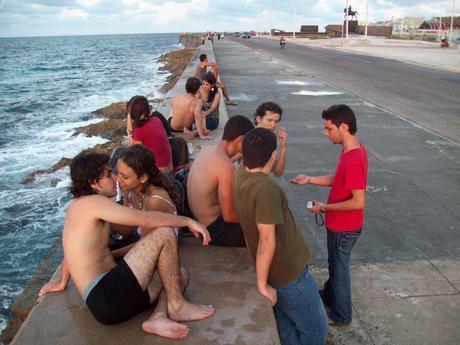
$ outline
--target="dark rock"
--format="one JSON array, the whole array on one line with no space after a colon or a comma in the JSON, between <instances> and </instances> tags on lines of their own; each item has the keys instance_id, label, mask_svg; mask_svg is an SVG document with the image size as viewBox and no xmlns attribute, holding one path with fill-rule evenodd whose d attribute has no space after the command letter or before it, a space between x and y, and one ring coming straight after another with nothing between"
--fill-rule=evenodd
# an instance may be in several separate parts
<instances>
[{"instance_id":1,"label":"dark rock","mask_svg":"<svg viewBox=\"0 0 460 345\"><path fill-rule=\"evenodd\" d=\"M49 174L61 169L62 168L69 165L71 161L71 159L69 158L63 157L55 164L50 168L48 169L44 169L35 171L29 174L24 178L23 183L26 184L30 183L34 181L37 175L45 174Z\"/></svg>"},{"instance_id":2,"label":"dark rock","mask_svg":"<svg viewBox=\"0 0 460 345\"><path fill-rule=\"evenodd\" d=\"M73 135L74 136L81 134L85 134L90 137L93 136L99 136L110 140L114 138L119 136L123 136L126 132L126 120L116 119L108 119L98 123L92 124L82 127L76 129Z\"/></svg>"},{"instance_id":3,"label":"dark rock","mask_svg":"<svg viewBox=\"0 0 460 345\"><path fill-rule=\"evenodd\" d=\"M166 54L161 55L157 60L165 65L159 68L160 71L168 71L172 74L166 78L167 83L161 87L160 92L165 93L174 87L176 83L193 57L197 49L193 47L191 48L186 48L173 51Z\"/></svg>"},{"instance_id":4,"label":"dark rock","mask_svg":"<svg viewBox=\"0 0 460 345\"><path fill-rule=\"evenodd\" d=\"M127 114L126 110L126 106L127 102L115 102L117 103L113 103L106 107L97 110L91 113L91 114L112 119L125 119Z\"/></svg>"}]
</instances>

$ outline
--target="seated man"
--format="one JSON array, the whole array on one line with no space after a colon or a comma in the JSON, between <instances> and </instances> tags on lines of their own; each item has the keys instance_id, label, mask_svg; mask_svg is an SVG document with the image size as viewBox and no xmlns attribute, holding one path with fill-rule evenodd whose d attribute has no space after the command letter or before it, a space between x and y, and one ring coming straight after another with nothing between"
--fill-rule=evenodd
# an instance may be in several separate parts
<instances>
[{"instance_id":1,"label":"seated man","mask_svg":"<svg viewBox=\"0 0 460 345\"><path fill-rule=\"evenodd\" d=\"M214 62L209 62L206 54L201 54L199 57L200 61L194 73L194 77L200 79L198 80L203 81L204 77L208 71L209 66L210 70L218 81L219 71L217 64ZM236 105L230 98L225 84L221 82L217 82L217 88L221 89L226 101L226 105Z\"/></svg>"},{"instance_id":2,"label":"seated man","mask_svg":"<svg viewBox=\"0 0 460 345\"><path fill-rule=\"evenodd\" d=\"M230 118L225 125L222 140L215 146L205 148L197 156L190 170L187 181L187 191L189 207L194 217L201 223L207 226L212 238L212 245L235 246L244 246L245 244L241 228L238 224L239 220L234 210L232 196L232 183L234 166L230 158L241 151L243 136L255 126L244 116L238 115Z\"/></svg>"},{"instance_id":3,"label":"seated man","mask_svg":"<svg viewBox=\"0 0 460 345\"><path fill-rule=\"evenodd\" d=\"M69 205L64 225L63 236L64 259L61 268L61 280L51 281L40 290L40 297L46 293L64 290L71 277L93 316L100 322L106 324L119 323L147 310L157 301L155 310L151 317L142 324L142 329L147 332L170 338L180 339L186 337L189 331L188 327L175 321L184 321L199 320L210 316L215 312L212 307L192 304L183 297L183 289L187 282L182 281L177 250L177 238L171 226L187 226L196 236L203 235L203 245L207 245L210 239L206 228L192 219L158 212L149 212L132 209L118 205L109 199L116 195L116 185L109 163L109 156L101 154L80 154L73 159L70 167L72 184L71 191L75 198ZM139 225L144 231L141 238L117 264L108 249L109 223L134 226Z\"/></svg>"},{"instance_id":4,"label":"seated man","mask_svg":"<svg viewBox=\"0 0 460 345\"><path fill-rule=\"evenodd\" d=\"M172 131L177 132L183 132L190 138L197 136L204 140L209 140L213 138L207 135L208 134L202 114L202 101L197 97L197 93L201 85L201 81L193 77L187 79L186 86L186 93L172 97L172 101L171 116L168 121ZM194 123L196 127L196 130L191 129Z\"/></svg>"},{"instance_id":5,"label":"seated man","mask_svg":"<svg viewBox=\"0 0 460 345\"><path fill-rule=\"evenodd\" d=\"M319 295L316 283L308 268L309 252L299 228L288 205L286 194L276 181L269 176L277 159L277 138L271 131L264 128L256 128L247 133L243 142L243 166L239 167L235 173L233 183L233 196L235 208L240 220L246 242L253 257L256 261L257 289L261 295L269 299L272 304L282 345L304 344L325 345L327 333L327 316Z\"/></svg>"}]
</instances>

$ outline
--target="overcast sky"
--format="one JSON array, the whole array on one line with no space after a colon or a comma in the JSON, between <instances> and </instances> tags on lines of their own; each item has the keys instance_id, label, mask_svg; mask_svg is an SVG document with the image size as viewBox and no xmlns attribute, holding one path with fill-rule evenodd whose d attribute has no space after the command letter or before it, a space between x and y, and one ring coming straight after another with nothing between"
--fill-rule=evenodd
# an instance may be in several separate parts
<instances>
[{"instance_id":1,"label":"overcast sky","mask_svg":"<svg viewBox=\"0 0 460 345\"><path fill-rule=\"evenodd\" d=\"M290 31L294 26L294 8L297 3L297 31L301 24L320 24L320 31L326 24L341 23L346 0L251 0L150 0L36 0L32 1L20 0L0 0L0 37L104 34L174 32L229 31L255 30L269 30L271 2L271 19L272 27ZM429 18L442 15L451 15L453 1L457 1L455 13L460 13L460 0L369 0L369 21L381 21L404 16L420 16ZM366 0L349 0L350 5L361 14L357 18L364 23L366 7Z\"/></svg>"}]
</instances>

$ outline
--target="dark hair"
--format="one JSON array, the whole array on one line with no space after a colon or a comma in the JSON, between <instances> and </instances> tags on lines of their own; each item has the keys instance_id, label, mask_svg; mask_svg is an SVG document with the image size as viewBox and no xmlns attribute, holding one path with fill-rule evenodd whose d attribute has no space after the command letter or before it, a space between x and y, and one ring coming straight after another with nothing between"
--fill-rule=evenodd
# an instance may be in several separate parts
<instances>
[{"instance_id":1,"label":"dark hair","mask_svg":"<svg viewBox=\"0 0 460 345\"><path fill-rule=\"evenodd\" d=\"M186 92L191 94L194 95L197 93L201 85L201 81L197 78L193 77L191 77L187 79L186 86Z\"/></svg>"},{"instance_id":2,"label":"dark hair","mask_svg":"<svg viewBox=\"0 0 460 345\"><path fill-rule=\"evenodd\" d=\"M276 150L277 144L277 140L275 134L271 131L267 129L263 128L254 128L245 135L243 142L243 165L250 169L262 167L268 162L270 158L272 153Z\"/></svg>"},{"instance_id":3,"label":"dark hair","mask_svg":"<svg viewBox=\"0 0 460 345\"><path fill-rule=\"evenodd\" d=\"M241 115L236 115L229 118L225 125L223 133L222 140L228 141L232 141L238 137L245 134L255 127L254 126L249 119Z\"/></svg>"},{"instance_id":4,"label":"dark hair","mask_svg":"<svg viewBox=\"0 0 460 345\"><path fill-rule=\"evenodd\" d=\"M182 198L180 192L174 183L162 172L158 168L152 151L143 145L138 144L131 146L122 153L119 158L135 172L138 177L145 175L149 178L148 179L143 188L143 192L145 192L150 184L165 189L171 198L174 204L178 205L182 202Z\"/></svg>"},{"instance_id":5,"label":"dark hair","mask_svg":"<svg viewBox=\"0 0 460 345\"><path fill-rule=\"evenodd\" d=\"M98 181L103 178L105 173L111 171L109 164L109 156L105 154L82 152L72 159L70 166L70 174L72 183L70 189L71 194L76 198L86 195L92 195L97 194L97 191L92 188L91 184Z\"/></svg>"},{"instance_id":6,"label":"dark hair","mask_svg":"<svg viewBox=\"0 0 460 345\"><path fill-rule=\"evenodd\" d=\"M343 104L333 105L326 110L322 111L322 118L325 120L330 120L338 128L342 123L347 124L349 129L349 133L353 135L357 132L357 123L355 115L352 109L348 106Z\"/></svg>"},{"instance_id":7,"label":"dark hair","mask_svg":"<svg viewBox=\"0 0 460 345\"><path fill-rule=\"evenodd\" d=\"M142 126L149 120L150 116L150 106L148 100L143 96L134 96L129 102L128 112L130 113L133 122L133 126L137 128Z\"/></svg>"},{"instance_id":8,"label":"dark hair","mask_svg":"<svg viewBox=\"0 0 460 345\"><path fill-rule=\"evenodd\" d=\"M261 119L265 116L267 111L268 111L279 114L280 116L280 121L283 112L282 108L276 103L272 102L265 102L260 105L259 105L254 114L254 124L257 125L256 118L258 115Z\"/></svg>"},{"instance_id":9,"label":"dark hair","mask_svg":"<svg viewBox=\"0 0 460 345\"><path fill-rule=\"evenodd\" d=\"M199 57L200 62L203 62L207 57L207 55L205 54L201 54Z\"/></svg>"},{"instance_id":10,"label":"dark hair","mask_svg":"<svg viewBox=\"0 0 460 345\"><path fill-rule=\"evenodd\" d=\"M128 114L130 111L130 106L133 100L137 97L140 97L138 96L134 96L130 98L131 99L127 101L126 106L126 110Z\"/></svg>"},{"instance_id":11,"label":"dark hair","mask_svg":"<svg viewBox=\"0 0 460 345\"><path fill-rule=\"evenodd\" d=\"M209 72L206 73L203 79L203 82L206 81L211 85L211 89L210 92L208 96L208 100L207 101L211 103L213 102L216 94L217 94L218 90L216 83L217 82L215 77L213 73L209 71Z\"/></svg>"}]
</instances>

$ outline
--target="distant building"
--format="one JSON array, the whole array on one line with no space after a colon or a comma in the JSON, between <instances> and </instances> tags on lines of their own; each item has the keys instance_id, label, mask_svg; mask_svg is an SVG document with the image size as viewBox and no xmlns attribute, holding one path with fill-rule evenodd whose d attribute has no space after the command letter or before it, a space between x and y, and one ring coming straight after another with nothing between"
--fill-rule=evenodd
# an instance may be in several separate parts
<instances>
[{"instance_id":1,"label":"distant building","mask_svg":"<svg viewBox=\"0 0 460 345\"><path fill-rule=\"evenodd\" d=\"M424 23L425 19L424 17L412 17L408 16L408 17L397 18L394 22L393 27L393 33L396 34L415 33L418 28Z\"/></svg>"},{"instance_id":2,"label":"distant building","mask_svg":"<svg viewBox=\"0 0 460 345\"><path fill-rule=\"evenodd\" d=\"M452 16L445 16L447 17L442 17L441 23L440 24L440 19L439 17L435 17L430 20L426 20L420 25L419 29L424 30L450 30L451 20ZM457 16L453 18L453 29L460 29L460 16Z\"/></svg>"}]
</instances>

